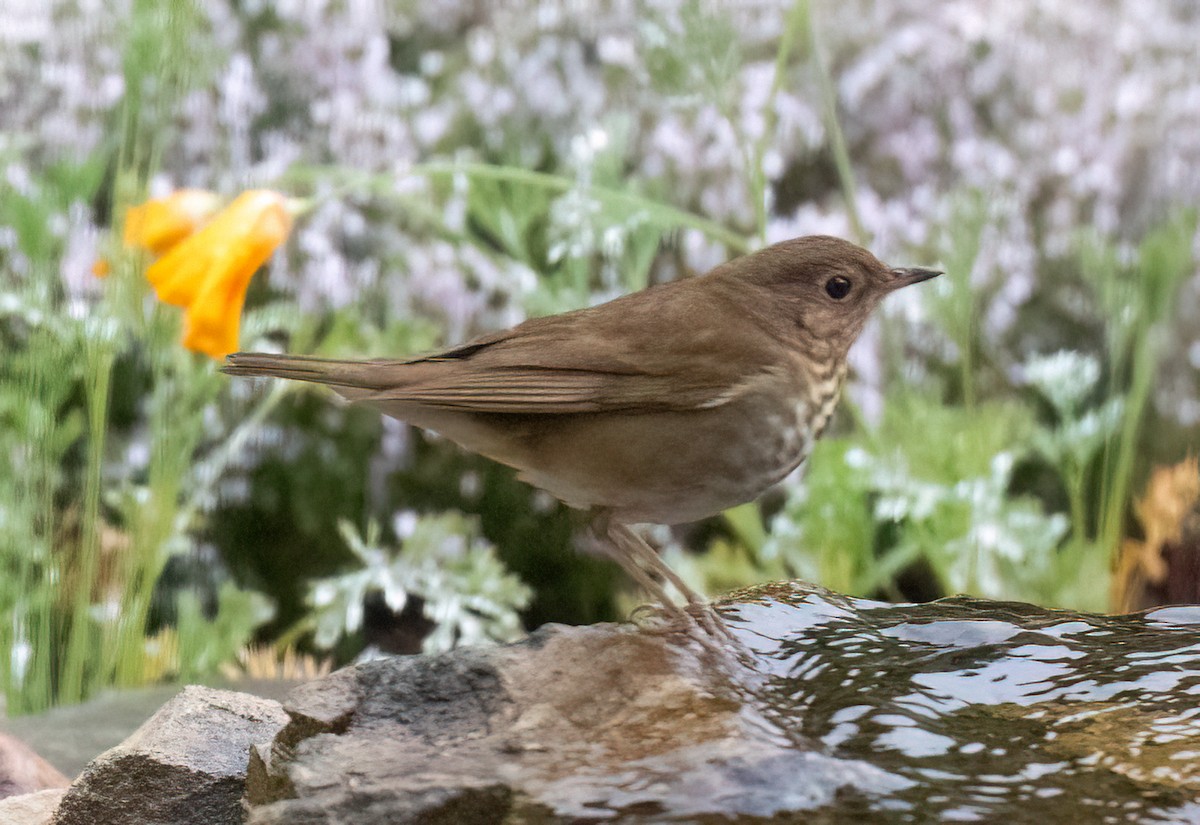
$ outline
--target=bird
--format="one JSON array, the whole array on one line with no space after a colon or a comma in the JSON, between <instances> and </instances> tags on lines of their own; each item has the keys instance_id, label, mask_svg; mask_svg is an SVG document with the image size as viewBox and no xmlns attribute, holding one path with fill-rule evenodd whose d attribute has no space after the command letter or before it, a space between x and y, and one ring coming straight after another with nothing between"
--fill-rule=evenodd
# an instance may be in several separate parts
<instances>
[{"instance_id":1,"label":"bird","mask_svg":"<svg viewBox=\"0 0 1200 825\"><path fill-rule=\"evenodd\" d=\"M337 360L300 355L242 352L229 355L222 371L235 376L269 376L327 385L349 401L367 404L406 423L438 433L469 450L516 469L520 478L574 508L591 512L593 528L617 563L668 611L683 615L654 576L673 584L692 610L706 604L630 526L694 522L755 499L800 467L831 418L847 375L847 354L884 296L942 273L933 269L888 267L863 247L837 237L818 235L786 240L733 259L702 275L661 283L592 307L532 319L439 352L401 359Z\"/></svg>"}]
</instances>

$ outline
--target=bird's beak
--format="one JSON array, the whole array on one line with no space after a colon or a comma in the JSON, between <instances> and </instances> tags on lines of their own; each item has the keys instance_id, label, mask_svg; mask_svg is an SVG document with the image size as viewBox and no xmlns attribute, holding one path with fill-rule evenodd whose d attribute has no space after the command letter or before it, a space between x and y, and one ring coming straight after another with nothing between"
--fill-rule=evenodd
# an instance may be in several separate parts
<instances>
[{"instance_id":1,"label":"bird's beak","mask_svg":"<svg viewBox=\"0 0 1200 825\"><path fill-rule=\"evenodd\" d=\"M889 288L893 290L928 280L942 274L941 271L916 267L912 268L895 268L891 269L892 280L888 283Z\"/></svg>"}]
</instances>

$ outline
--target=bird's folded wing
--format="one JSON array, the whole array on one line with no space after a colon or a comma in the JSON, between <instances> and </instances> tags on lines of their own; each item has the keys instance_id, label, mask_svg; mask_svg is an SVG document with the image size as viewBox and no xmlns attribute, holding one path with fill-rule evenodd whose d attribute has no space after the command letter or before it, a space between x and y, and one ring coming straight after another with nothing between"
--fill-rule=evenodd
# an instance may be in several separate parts
<instances>
[{"instance_id":1,"label":"bird's folded wing","mask_svg":"<svg viewBox=\"0 0 1200 825\"><path fill-rule=\"evenodd\" d=\"M740 396L777 367L771 343L753 323L738 324L735 335L715 336L693 310L699 304L670 298L687 293L662 291L664 299L649 305L633 296L594 308L530 321L436 354L404 361L330 361L310 357L241 353L231 356L224 371L244 375L272 375L330 385L351 400L371 403L404 404L487 413L542 414L679 411L713 408Z\"/></svg>"},{"instance_id":2,"label":"bird's folded wing","mask_svg":"<svg viewBox=\"0 0 1200 825\"><path fill-rule=\"evenodd\" d=\"M652 324L634 316L584 311L530 321L444 352L414 360L395 371L387 385L358 398L365 401L412 402L431 407L450 408L480 412L549 414L607 412L685 411L717 407L738 396L766 363L759 353L756 337L750 329L731 346L718 348L716 338L702 336L681 322ZM607 305L616 308L627 301Z\"/></svg>"},{"instance_id":3,"label":"bird's folded wing","mask_svg":"<svg viewBox=\"0 0 1200 825\"><path fill-rule=\"evenodd\" d=\"M586 368L539 364L503 363L507 356L490 353L486 360L456 355L452 352L410 361L383 360L369 361L332 360L306 356L258 353L231 354L223 371L234 375L279 377L328 385L352 401L372 403L397 402L477 412L542 414L703 409L718 406L737 395L737 390L719 370L677 370L668 376L630 370L627 365L614 362L604 367Z\"/></svg>"},{"instance_id":4,"label":"bird's folded wing","mask_svg":"<svg viewBox=\"0 0 1200 825\"><path fill-rule=\"evenodd\" d=\"M633 374L581 369L567 369L534 365L484 366L461 362L425 362L396 372L396 381L390 386L356 396L357 400L369 402L410 402L431 407L498 413L553 414L597 412L625 412L700 409L717 406L725 401L728 387L715 385L704 376Z\"/></svg>"}]
</instances>

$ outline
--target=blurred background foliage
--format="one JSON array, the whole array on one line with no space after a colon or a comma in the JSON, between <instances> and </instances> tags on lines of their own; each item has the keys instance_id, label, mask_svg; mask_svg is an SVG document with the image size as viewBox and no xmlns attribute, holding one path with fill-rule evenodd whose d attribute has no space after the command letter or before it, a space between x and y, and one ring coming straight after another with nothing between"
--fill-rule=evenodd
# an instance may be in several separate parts
<instances>
[{"instance_id":1,"label":"blurred background foliage","mask_svg":"<svg viewBox=\"0 0 1200 825\"><path fill-rule=\"evenodd\" d=\"M947 276L893 299L853 352L853 376L835 423L802 472L764 499L707 522L648 533L689 581L710 593L771 578L802 577L854 595L924 600L958 592L1097 610L1120 605L1117 553L1145 527L1128 516L1153 465L1177 463L1195 448L1200 411L1196 202L1200 199L1200 77L1193 71L1200 12L1177 2L874 2L599 0L158 3L151 0L6 0L0 7L0 621L0 679L10 714L80 699L105 686L203 677L245 661L250 643L347 660L368 651L412 652L513 637L546 621L587 622L624 617L638 596L589 546L583 520L501 468L429 435L307 389L226 380L211 361L179 346L179 310L155 302L143 276L146 260L119 247L125 208L188 185L231 195L255 185L310 199L288 242L251 284L240 346L355 357L412 353L696 272L766 243L815 232L854 238L894 264L944 266Z\"/></svg>"}]
</instances>

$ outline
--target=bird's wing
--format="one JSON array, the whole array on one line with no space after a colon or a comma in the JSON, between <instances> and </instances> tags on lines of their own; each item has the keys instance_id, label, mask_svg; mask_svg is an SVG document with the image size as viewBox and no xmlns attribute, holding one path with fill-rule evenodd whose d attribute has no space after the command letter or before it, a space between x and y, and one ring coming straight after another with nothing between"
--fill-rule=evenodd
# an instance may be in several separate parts
<instances>
[{"instance_id":1,"label":"bird's wing","mask_svg":"<svg viewBox=\"0 0 1200 825\"><path fill-rule=\"evenodd\" d=\"M570 369L532 365L491 366L483 368L444 364L442 369L431 370L418 380L402 382L359 396L360 400L371 402L395 401L416 403L424 406L478 412L544 414L701 409L716 406L728 400L719 386L712 386L701 380L645 374L612 373L596 370Z\"/></svg>"},{"instance_id":2,"label":"bird's wing","mask_svg":"<svg viewBox=\"0 0 1200 825\"><path fill-rule=\"evenodd\" d=\"M439 356L415 361L345 361L262 353L236 353L229 356L223 371L232 375L278 377L329 385L351 400L370 403L401 402L436 408L493 413L560 414L569 413L703 409L719 405L733 397L728 387L706 374L655 375L643 372L610 371L603 368L571 368L519 362L476 364L471 358L458 359Z\"/></svg>"},{"instance_id":3,"label":"bird's wing","mask_svg":"<svg viewBox=\"0 0 1200 825\"><path fill-rule=\"evenodd\" d=\"M486 413L558 414L570 413L692 410L716 407L737 397L753 375L771 364L769 343L751 322L719 312L724 334L711 329L713 313L685 291L668 291L652 304L621 299L597 307L530 321L443 352L407 361L331 361L302 357L241 353L231 356L225 370L234 374L279 376L328 384L354 401L410 403L427 407Z\"/></svg>"},{"instance_id":4,"label":"bird's wing","mask_svg":"<svg viewBox=\"0 0 1200 825\"><path fill-rule=\"evenodd\" d=\"M630 296L597 307L529 321L451 350L411 362L411 367L424 370L420 379L398 381L367 400L402 401L481 412L564 413L694 410L716 407L736 397L746 378L770 364L763 333L747 319L732 315L733 307L714 314L712 293L694 291L686 281L650 290L656 300L646 302L647 294ZM715 319L721 320L724 334L712 328Z\"/></svg>"}]
</instances>

